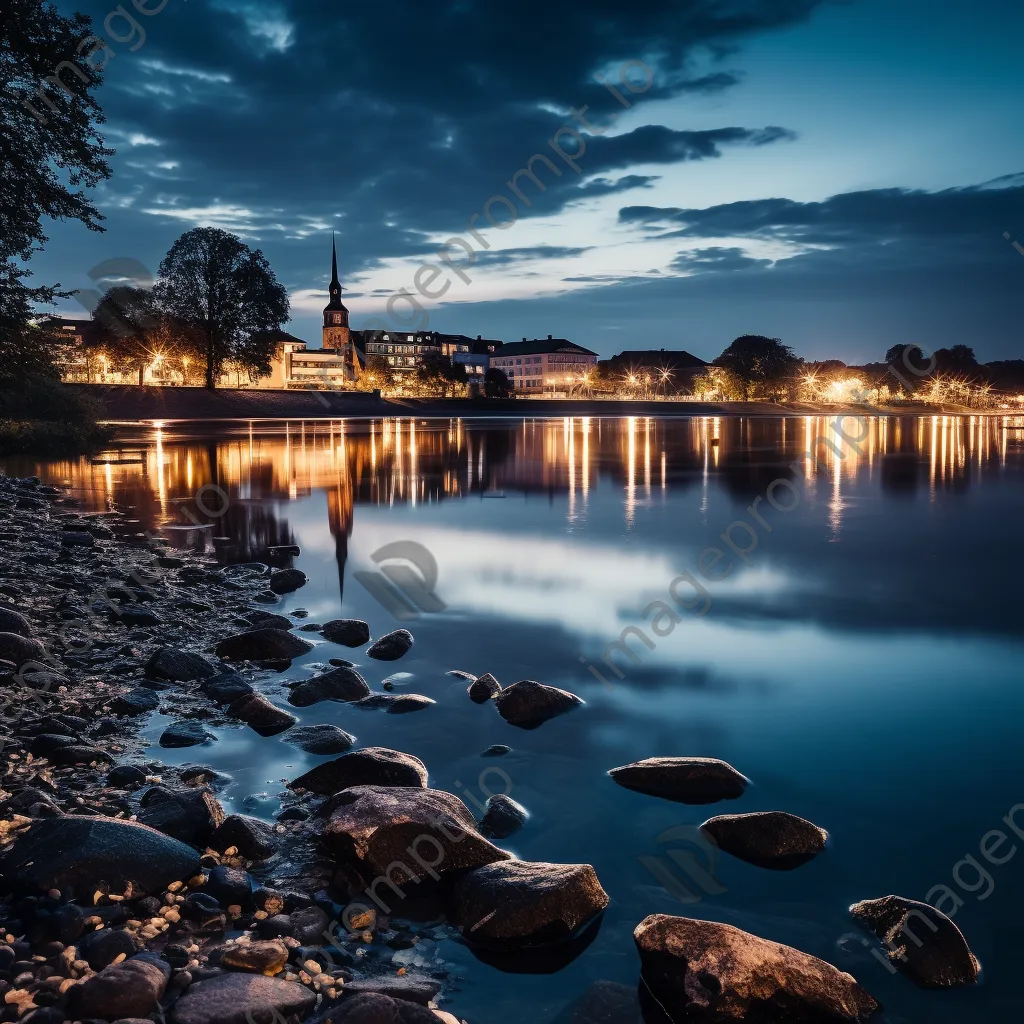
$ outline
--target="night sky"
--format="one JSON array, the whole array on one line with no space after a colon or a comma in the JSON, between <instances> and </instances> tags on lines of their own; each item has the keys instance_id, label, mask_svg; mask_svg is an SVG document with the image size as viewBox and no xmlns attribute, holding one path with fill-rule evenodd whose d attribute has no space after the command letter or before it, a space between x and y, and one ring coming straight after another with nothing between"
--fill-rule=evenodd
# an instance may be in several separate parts
<instances>
[{"instance_id":1,"label":"night sky","mask_svg":"<svg viewBox=\"0 0 1024 1024\"><path fill-rule=\"evenodd\" d=\"M102 261L123 256L154 270L176 235L197 225L219 225L262 249L291 294L292 320L287 329L318 346L333 230L354 327L377 317L393 328L426 328L508 340L551 334L570 338L606 356L625 348L684 348L711 359L740 333L778 335L806 358L879 359L894 343L971 344L982 360L1022 357L1020 324L1024 296L1024 5L1019 0L173 0L149 17L126 5L145 32L144 43L111 1L58 5L96 18L95 31L110 43L106 82L99 92L115 174L96 196L108 231L101 236L76 225L53 225L48 246L32 265L39 281L93 289L88 272ZM475 252L453 247L443 275L419 270L452 236L463 237ZM417 282L440 299L387 304L397 291L416 293ZM525 176L507 184L533 156L543 191ZM135 0L156 12L162 0Z\"/></svg>"}]
</instances>

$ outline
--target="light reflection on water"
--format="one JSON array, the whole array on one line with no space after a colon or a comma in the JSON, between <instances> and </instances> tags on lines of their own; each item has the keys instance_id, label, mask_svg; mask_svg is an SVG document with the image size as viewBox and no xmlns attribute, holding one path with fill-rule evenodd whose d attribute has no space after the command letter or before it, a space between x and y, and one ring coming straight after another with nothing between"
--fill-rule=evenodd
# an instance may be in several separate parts
<instances>
[{"instance_id":1,"label":"light reflection on water","mask_svg":"<svg viewBox=\"0 0 1024 1024\"><path fill-rule=\"evenodd\" d=\"M97 461L7 463L8 470L68 485L96 512L115 505L156 533L197 520L213 529L169 531L175 545L200 544L227 563L266 559L271 546L298 543L309 585L271 610L307 609L315 622L344 615L368 619L376 636L398 625L354 576L379 570L371 556L388 542L413 541L427 548L439 564L438 594L446 609L411 623L417 644L399 666L361 665L373 686L397 667L412 674L395 688L433 697L439 705L412 716L387 716L329 704L301 711L302 723L335 722L369 743L409 750L429 764L433 784L456 791L478 780L484 746L508 742L515 750L500 763L533 817L508 846L526 859L592 862L613 900L595 945L556 976L509 979L457 949L446 951L467 976L454 1011L476 1022L548 1021L596 978L636 982L631 930L645 914L660 911L714 917L809 951L852 972L888 1006L891 1021L979 1021L1015 1005L1015 967L1024 939L1016 911L1024 892L1024 856L993 870L994 894L985 901L961 890L960 923L986 968L986 985L976 992L927 994L888 974L867 954L840 950L848 903L893 892L916 898L952 878L953 866L1023 798L1020 599L1023 418L925 417L844 420L845 442L826 418L445 420L166 425L129 430ZM637 859L663 855L657 836L716 813L778 808L805 815L831 831L828 854L793 873L764 872L722 856L715 869L723 892L683 906ZM615 659L604 687L586 670L628 626L646 627L645 607L669 599L669 585L734 523L780 475L800 481L802 501L788 516L760 507L770 526L726 580L706 584L711 607L703 617L683 612L674 631ZM754 781L746 797L721 808L685 808L620 790L603 775L608 767L669 753L725 757ZM574 690L587 700L586 708L525 734L467 700L464 684L443 674L453 668L493 672L504 683L531 677ZM236 730L202 751L168 752L236 773L225 800L238 809L252 794L271 793L315 761L278 739L264 740ZM205 515L195 496L207 484L223 489L230 501L224 515ZM304 664L350 653L323 643L285 676L302 676ZM821 466L796 461L819 434L838 442L820 449ZM260 799L257 812L272 815L276 804Z\"/></svg>"}]
</instances>

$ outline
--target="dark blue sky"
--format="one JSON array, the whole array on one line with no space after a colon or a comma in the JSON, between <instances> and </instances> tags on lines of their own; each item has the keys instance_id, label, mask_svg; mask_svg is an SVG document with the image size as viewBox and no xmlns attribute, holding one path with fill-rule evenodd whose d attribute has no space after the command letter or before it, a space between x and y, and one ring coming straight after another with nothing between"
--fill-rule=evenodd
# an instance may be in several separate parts
<instances>
[{"instance_id":1,"label":"dark blue sky","mask_svg":"<svg viewBox=\"0 0 1024 1024\"><path fill-rule=\"evenodd\" d=\"M547 334L568 337L607 355L626 347L685 348L710 359L741 333L777 334L809 358L875 359L893 343L972 344L982 359L1019 357L1024 260L1003 234L1024 240L1024 6L1015 0L656 0L630 5L608 0L436 0L432 3L290 0L136 0L144 43L113 1L74 4L93 15L113 54L101 92L116 172L97 197L109 231L97 236L76 225L56 225L34 271L69 287L94 287L87 272L105 259L127 256L154 270L176 235L200 223L225 227L263 249L292 297L292 331L317 345L334 229L354 327L370 320L513 340ZM475 250L450 249L456 270L421 271L453 235ZM543 190L524 176L508 183L533 155ZM390 304L387 299L404 287L418 299Z\"/></svg>"}]
</instances>

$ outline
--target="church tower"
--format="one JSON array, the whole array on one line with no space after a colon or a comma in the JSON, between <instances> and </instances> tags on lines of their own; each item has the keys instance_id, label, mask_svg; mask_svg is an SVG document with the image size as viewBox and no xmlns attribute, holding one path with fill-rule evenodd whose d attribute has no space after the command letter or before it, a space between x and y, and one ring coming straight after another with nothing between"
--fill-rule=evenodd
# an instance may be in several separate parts
<instances>
[{"instance_id":1,"label":"church tower","mask_svg":"<svg viewBox=\"0 0 1024 1024\"><path fill-rule=\"evenodd\" d=\"M341 298L342 289L338 277L336 246L332 237L332 277L329 288L330 301L323 311L322 348L333 350L345 359L346 367L346 378L354 382L359 376L359 365L354 346L351 340L349 326L349 313Z\"/></svg>"}]
</instances>

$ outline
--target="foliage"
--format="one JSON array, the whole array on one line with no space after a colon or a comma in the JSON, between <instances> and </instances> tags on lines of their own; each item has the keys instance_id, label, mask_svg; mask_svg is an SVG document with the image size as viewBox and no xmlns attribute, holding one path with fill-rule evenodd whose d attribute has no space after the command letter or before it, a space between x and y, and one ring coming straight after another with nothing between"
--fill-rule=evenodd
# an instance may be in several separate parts
<instances>
[{"instance_id":1,"label":"foliage","mask_svg":"<svg viewBox=\"0 0 1024 1024\"><path fill-rule=\"evenodd\" d=\"M98 404L46 375L31 374L21 378L17 388L0 391L0 453L20 453L59 454L93 449L103 443L110 437L109 430L96 424L102 410Z\"/></svg>"},{"instance_id":2,"label":"foliage","mask_svg":"<svg viewBox=\"0 0 1024 1024\"><path fill-rule=\"evenodd\" d=\"M736 373L724 367L710 365L705 369L695 376L693 382L693 394L698 397L707 400L738 401L744 399L744 383Z\"/></svg>"},{"instance_id":3,"label":"foliage","mask_svg":"<svg viewBox=\"0 0 1024 1024\"><path fill-rule=\"evenodd\" d=\"M369 391L379 390L384 393L394 388L396 384L396 377L393 369L385 357L377 355L369 355L357 383L358 390Z\"/></svg>"},{"instance_id":4,"label":"foliage","mask_svg":"<svg viewBox=\"0 0 1024 1024\"><path fill-rule=\"evenodd\" d=\"M417 378L424 389L429 392L439 393L445 398L455 394L460 386L465 387L466 381L465 365L452 363L448 358L437 353L426 354L417 369Z\"/></svg>"},{"instance_id":5,"label":"foliage","mask_svg":"<svg viewBox=\"0 0 1024 1024\"><path fill-rule=\"evenodd\" d=\"M746 335L738 338L713 362L715 366L731 371L741 383L742 400L746 401L753 397L765 397L778 394L787 387L799 367L800 362L791 348L783 344L780 339L754 335Z\"/></svg>"},{"instance_id":6,"label":"foliage","mask_svg":"<svg viewBox=\"0 0 1024 1024\"><path fill-rule=\"evenodd\" d=\"M212 389L229 361L252 376L269 374L275 345L266 333L279 330L290 314L286 290L279 283L261 251L251 249L234 236L220 229L206 227L190 230L177 239L161 264L157 295L162 309L193 332L199 343L206 366L206 386Z\"/></svg>"},{"instance_id":7,"label":"foliage","mask_svg":"<svg viewBox=\"0 0 1024 1024\"><path fill-rule=\"evenodd\" d=\"M507 375L500 369L493 367L486 370L484 377L484 393L487 398L509 398L513 396L514 388Z\"/></svg>"}]
</instances>

